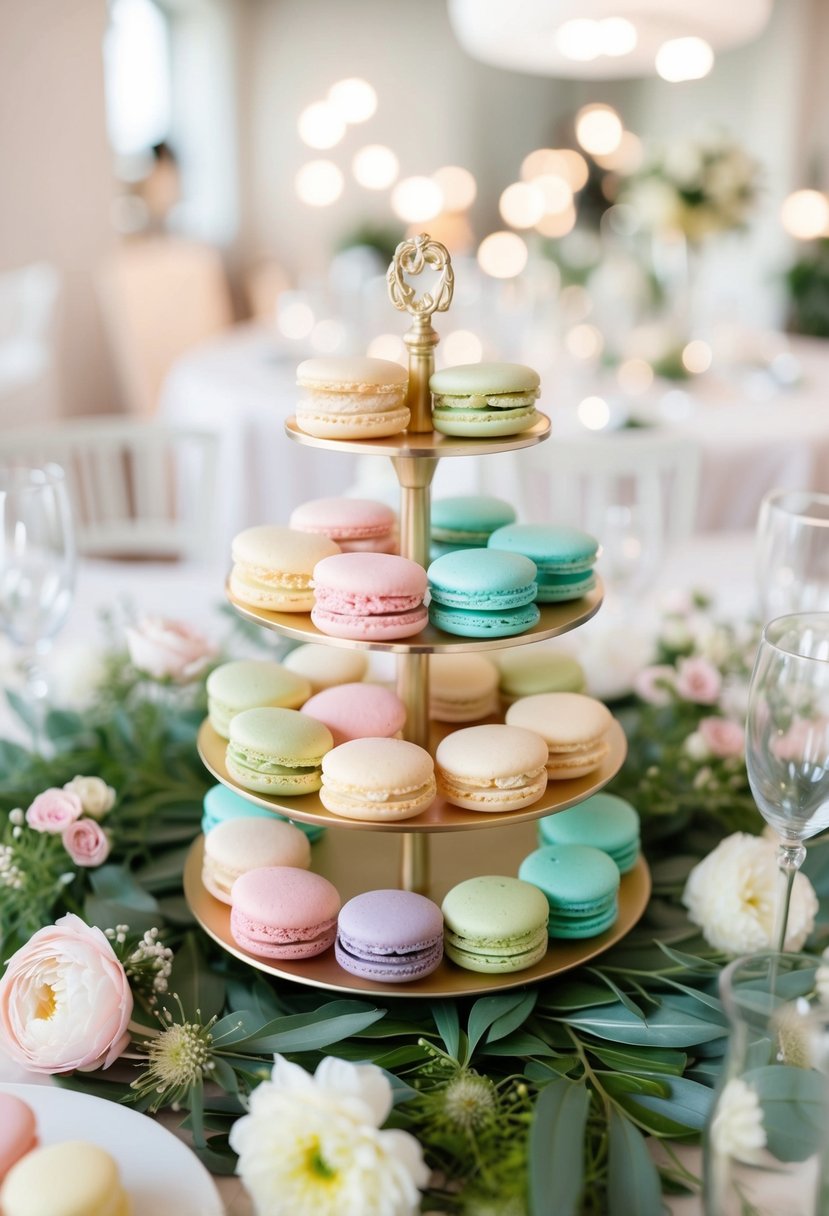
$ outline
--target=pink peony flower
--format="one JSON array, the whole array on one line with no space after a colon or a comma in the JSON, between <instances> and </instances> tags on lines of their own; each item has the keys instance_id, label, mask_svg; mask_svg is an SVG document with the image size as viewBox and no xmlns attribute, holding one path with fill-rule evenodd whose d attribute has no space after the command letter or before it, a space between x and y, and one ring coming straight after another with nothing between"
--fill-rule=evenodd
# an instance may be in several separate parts
<instances>
[{"instance_id":1,"label":"pink peony flower","mask_svg":"<svg viewBox=\"0 0 829 1216\"><path fill-rule=\"evenodd\" d=\"M196 678L204 669L215 653L215 648L205 637L183 622L157 617L145 617L134 627L126 628L127 645L131 661L137 670L156 679L170 679L177 683L186 683Z\"/></svg>"},{"instance_id":2,"label":"pink peony flower","mask_svg":"<svg viewBox=\"0 0 829 1216\"><path fill-rule=\"evenodd\" d=\"M127 1029L133 1010L133 1000L126 974L102 930L86 925L79 917L69 913L51 926L40 929L11 958L0 982L0 1033L4 1048L14 1061L32 1072L51 1074L110 1067L127 1045Z\"/></svg>"},{"instance_id":3,"label":"pink peony flower","mask_svg":"<svg viewBox=\"0 0 829 1216\"><path fill-rule=\"evenodd\" d=\"M653 665L645 668L639 672L634 681L634 690L641 699L652 705L661 706L667 705L670 701L671 697L669 689L675 686L675 672L673 667L669 665Z\"/></svg>"},{"instance_id":4,"label":"pink peony flower","mask_svg":"<svg viewBox=\"0 0 829 1216\"><path fill-rule=\"evenodd\" d=\"M63 832L62 839L64 846L75 864L82 867L95 867L101 865L108 857L110 850L110 842L105 832L94 819L82 818L70 824Z\"/></svg>"},{"instance_id":5,"label":"pink peony flower","mask_svg":"<svg viewBox=\"0 0 829 1216\"><path fill-rule=\"evenodd\" d=\"M716 703L722 684L722 677L716 667L707 659L699 657L681 659L677 667L676 692L685 699L700 704L708 705Z\"/></svg>"},{"instance_id":6,"label":"pink peony flower","mask_svg":"<svg viewBox=\"0 0 829 1216\"><path fill-rule=\"evenodd\" d=\"M712 716L702 719L699 724L698 730L705 742L711 755L723 759L740 757L744 754L745 746L745 736L743 727L739 724L724 718Z\"/></svg>"},{"instance_id":7,"label":"pink peony flower","mask_svg":"<svg viewBox=\"0 0 829 1216\"><path fill-rule=\"evenodd\" d=\"M50 833L61 833L73 822L81 816L83 809L80 798L74 791L50 788L36 797L26 812L26 822L34 831Z\"/></svg>"}]
</instances>

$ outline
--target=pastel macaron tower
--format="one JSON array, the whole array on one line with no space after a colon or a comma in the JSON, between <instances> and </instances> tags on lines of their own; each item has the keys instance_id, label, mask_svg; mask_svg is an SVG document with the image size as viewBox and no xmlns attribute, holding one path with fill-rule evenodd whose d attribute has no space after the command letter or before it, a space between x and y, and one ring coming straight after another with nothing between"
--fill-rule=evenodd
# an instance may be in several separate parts
<instances>
[{"instance_id":1,"label":"pastel macaron tower","mask_svg":"<svg viewBox=\"0 0 829 1216\"><path fill-rule=\"evenodd\" d=\"M491 438L517 434L533 426L538 419L535 403L540 393L540 378L533 369L520 364L481 362L444 368L432 375L429 382L433 397L432 417L435 430L447 435L465 438Z\"/></svg>"},{"instance_id":2,"label":"pastel macaron tower","mask_svg":"<svg viewBox=\"0 0 829 1216\"><path fill-rule=\"evenodd\" d=\"M296 411L296 423L301 430L315 437L331 439L371 439L394 435L408 427L410 412L406 404L408 373L401 365L385 360L367 357L319 357L306 360L297 368L297 384L301 391Z\"/></svg>"},{"instance_id":3,"label":"pastel macaron tower","mask_svg":"<svg viewBox=\"0 0 829 1216\"><path fill-rule=\"evenodd\" d=\"M512 524L494 531L489 537L488 548L523 555L531 559L537 567L537 602L542 603L555 603L578 599L595 588L596 578L593 568L599 553L599 542L588 533L571 527L525 524Z\"/></svg>"},{"instance_id":4,"label":"pastel macaron tower","mask_svg":"<svg viewBox=\"0 0 829 1216\"><path fill-rule=\"evenodd\" d=\"M315 600L311 614L312 621L320 631L335 637L369 641L391 641L412 636L422 630L429 617L423 602L427 587L426 572L415 562L396 555L377 553L347 553L325 558L316 565L313 572Z\"/></svg>"},{"instance_id":5,"label":"pastel macaron tower","mask_svg":"<svg viewBox=\"0 0 829 1216\"><path fill-rule=\"evenodd\" d=\"M396 551L396 515L386 504L372 500L346 497L311 499L293 510L289 521L291 528L317 535L326 536L337 544L343 552L375 552L392 553Z\"/></svg>"},{"instance_id":6,"label":"pastel macaron tower","mask_svg":"<svg viewBox=\"0 0 829 1216\"><path fill-rule=\"evenodd\" d=\"M322 559L340 553L339 546L328 538L273 525L262 525L247 529L236 536L232 544L232 567L229 580L230 593L242 604L275 612L310 612L314 603L312 576L315 565Z\"/></svg>"},{"instance_id":7,"label":"pastel macaron tower","mask_svg":"<svg viewBox=\"0 0 829 1216\"><path fill-rule=\"evenodd\" d=\"M515 522L516 512L512 505L503 499L489 496L469 495L434 499L431 508L431 560L448 553L461 549L486 547L489 536L497 529Z\"/></svg>"},{"instance_id":8,"label":"pastel macaron tower","mask_svg":"<svg viewBox=\"0 0 829 1216\"><path fill-rule=\"evenodd\" d=\"M213 669L207 678L206 687L210 723L219 735L228 739L230 721L235 715L247 709L266 707L299 708L311 695L311 686L309 681L285 668L275 661L246 659L224 663Z\"/></svg>"},{"instance_id":9,"label":"pastel macaron tower","mask_svg":"<svg viewBox=\"0 0 829 1216\"><path fill-rule=\"evenodd\" d=\"M427 572L430 596L429 619L434 626L446 632L472 638L492 638L513 636L525 632L538 623L540 614L535 602L537 588L535 564L524 556L481 549L452 552L438 558L430 564Z\"/></svg>"}]
</instances>

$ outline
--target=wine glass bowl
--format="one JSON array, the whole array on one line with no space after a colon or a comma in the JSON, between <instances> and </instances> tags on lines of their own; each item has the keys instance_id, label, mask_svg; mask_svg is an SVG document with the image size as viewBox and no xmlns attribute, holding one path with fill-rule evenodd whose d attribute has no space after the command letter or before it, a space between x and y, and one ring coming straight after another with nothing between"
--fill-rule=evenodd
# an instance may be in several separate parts
<instances>
[{"instance_id":1,"label":"wine glass bowl","mask_svg":"<svg viewBox=\"0 0 829 1216\"><path fill-rule=\"evenodd\" d=\"M756 538L756 576L763 621L794 612L829 611L829 494L806 491L774 490L764 497L759 514Z\"/></svg>"}]
</instances>

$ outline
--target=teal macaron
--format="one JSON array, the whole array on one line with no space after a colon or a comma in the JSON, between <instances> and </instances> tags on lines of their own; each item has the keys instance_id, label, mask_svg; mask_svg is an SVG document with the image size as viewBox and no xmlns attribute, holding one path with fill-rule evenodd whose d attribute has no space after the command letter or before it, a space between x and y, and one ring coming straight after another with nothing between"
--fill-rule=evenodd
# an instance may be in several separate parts
<instances>
[{"instance_id":1,"label":"teal macaron","mask_svg":"<svg viewBox=\"0 0 829 1216\"><path fill-rule=\"evenodd\" d=\"M493 532L488 541L488 548L525 555L535 563L538 571L538 602L561 602L580 598L594 588L596 580L593 568L599 553L599 542L589 534L578 529L564 526L521 524L510 524Z\"/></svg>"},{"instance_id":2,"label":"teal macaron","mask_svg":"<svg viewBox=\"0 0 829 1216\"><path fill-rule=\"evenodd\" d=\"M541 845L588 845L601 850L613 860L622 874L629 872L635 865L640 852L640 821L638 813L630 803L615 795L600 792L573 807L541 819L537 828Z\"/></svg>"},{"instance_id":3,"label":"teal macaron","mask_svg":"<svg viewBox=\"0 0 829 1216\"><path fill-rule=\"evenodd\" d=\"M478 876L463 881L447 892L442 905L445 928L445 954L458 966L478 973L507 974L531 967L546 956L548 907L544 895L532 884L507 876Z\"/></svg>"},{"instance_id":4,"label":"teal macaron","mask_svg":"<svg viewBox=\"0 0 829 1216\"><path fill-rule=\"evenodd\" d=\"M460 549L485 547L492 532L515 521L516 513L511 504L499 498L479 495L468 495L433 500L431 507L431 555L432 559Z\"/></svg>"},{"instance_id":5,"label":"teal macaron","mask_svg":"<svg viewBox=\"0 0 829 1216\"><path fill-rule=\"evenodd\" d=\"M219 784L211 787L204 795L201 825L202 831L205 835L219 824L246 818L284 819L273 811L260 806L246 799L227 787ZM320 838L326 829L310 824L294 823L308 838L312 843Z\"/></svg>"},{"instance_id":6,"label":"teal macaron","mask_svg":"<svg viewBox=\"0 0 829 1216\"><path fill-rule=\"evenodd\" d=\"M595 936L609 929L617 919L620 876L618 867L607 854L596 848L583 845L563 844L542 846L527 856L519 866L519 878L536 886L546 897L549 906L548 931L550 938L579 939Z\"/></svg>"},{"instance_id":7,"label":"teal macaron","mask_svg":"<svg viewBox=\"0 0 829 1216\"><path fill-rule=\"evenodd\" d=\"M537 588L534 563L523 555L476 549L456 551L436 559L427 571L431 601L429 610L431 622L437 627L462 636L483 637L511 636L532 627L538 620L538 611L534 603Z\"/></svg>"}]
</instances>

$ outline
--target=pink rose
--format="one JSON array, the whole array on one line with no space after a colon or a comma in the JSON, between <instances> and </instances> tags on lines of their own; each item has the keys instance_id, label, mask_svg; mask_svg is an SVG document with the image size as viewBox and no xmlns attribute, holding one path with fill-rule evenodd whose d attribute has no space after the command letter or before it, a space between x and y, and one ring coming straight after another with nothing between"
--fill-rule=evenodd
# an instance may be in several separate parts
<instances>
[{"instance_id":1,"label":"pink rose","mask_svg":"<svg viewBox=\"0 0 829 1216\"><path fill-rule=\"evenodd\" d=\"M107 858L110 851L110 842L105 832L94 819L82 818L70 824L63 832L62 839L64 846L75 864L84 867L93 867L101 865Z\"/></svg>"},{"instance_id":2,"label":"pink rose","mask_svg":"<svg viewBox=\"0 0 829 1216\"><path fill-rule=\"evenodd\" d=\"M700 704L713 704L717 701L722 683L722 678L716 667L705 658L694 657L680 660L677 668L676 691L684 699Z\"/></svg>"},{"instance_id":3,"label":"pink rose","mask_svg":"<svg viewBox=\"0 0 829 1216\"><path fill-rule=\"evenodd\" d=\"M134 627L126 628L127 645L131 661L137 670L156 679L170 679L177 683L185 683L194 679L202 672L215 653L215 649L205 637L183 622L157 617L145 617Z\"/></svg>"},{"instance_id":4,"label":"pink rose","mask_svg":"<svg viewBox=\"0 0 829 1216\"><path fill-rule=\"evenodd\" d=\"M739 724L724 718L712 716L702 719L698 726L698 730L704 740L711 755L722 759L743 757L745 746L744 728Z\"/></svg>"},{"instance_id":5,"label":"pink rose","mask_svg":"<svg viewBox=\"0 0 829 1216\"><path fill-rule=\"evenodd\" d=\"M4 1048L14 1061L30 1071L49 1074L109 1067L126 1047L129 1037L127 1029L133 1010L133 1000L126 974L102 930L87 925L77 916L69 913L51 926L40 929L11 958L0 982L0 1031Z\"/></svg>"},{"instance_id":6,"label":"pink rose","mask_svg":"<svg viewBox=\"0 0 829 1216\"><path fill-rule=\"evenodd\" d=\"M675 672L673 667L669 665L655 665L644 668L634 679L634 690L641 699L652 705L661 706L669 704L671 697L669 689L675 687Z\"/></svg>"},{"instance_id":7,"label":"pink rose","mask_svg":"<svg viewBox=\"0 0 829 1216\"><path fill-rule=\"evenodd\" d=\"M26 822L34 831L50 833L61 833L82 814L83 807L80 799L75 792L51 787L36 797L26 812Z\"/></svg>"}]
</instances>

